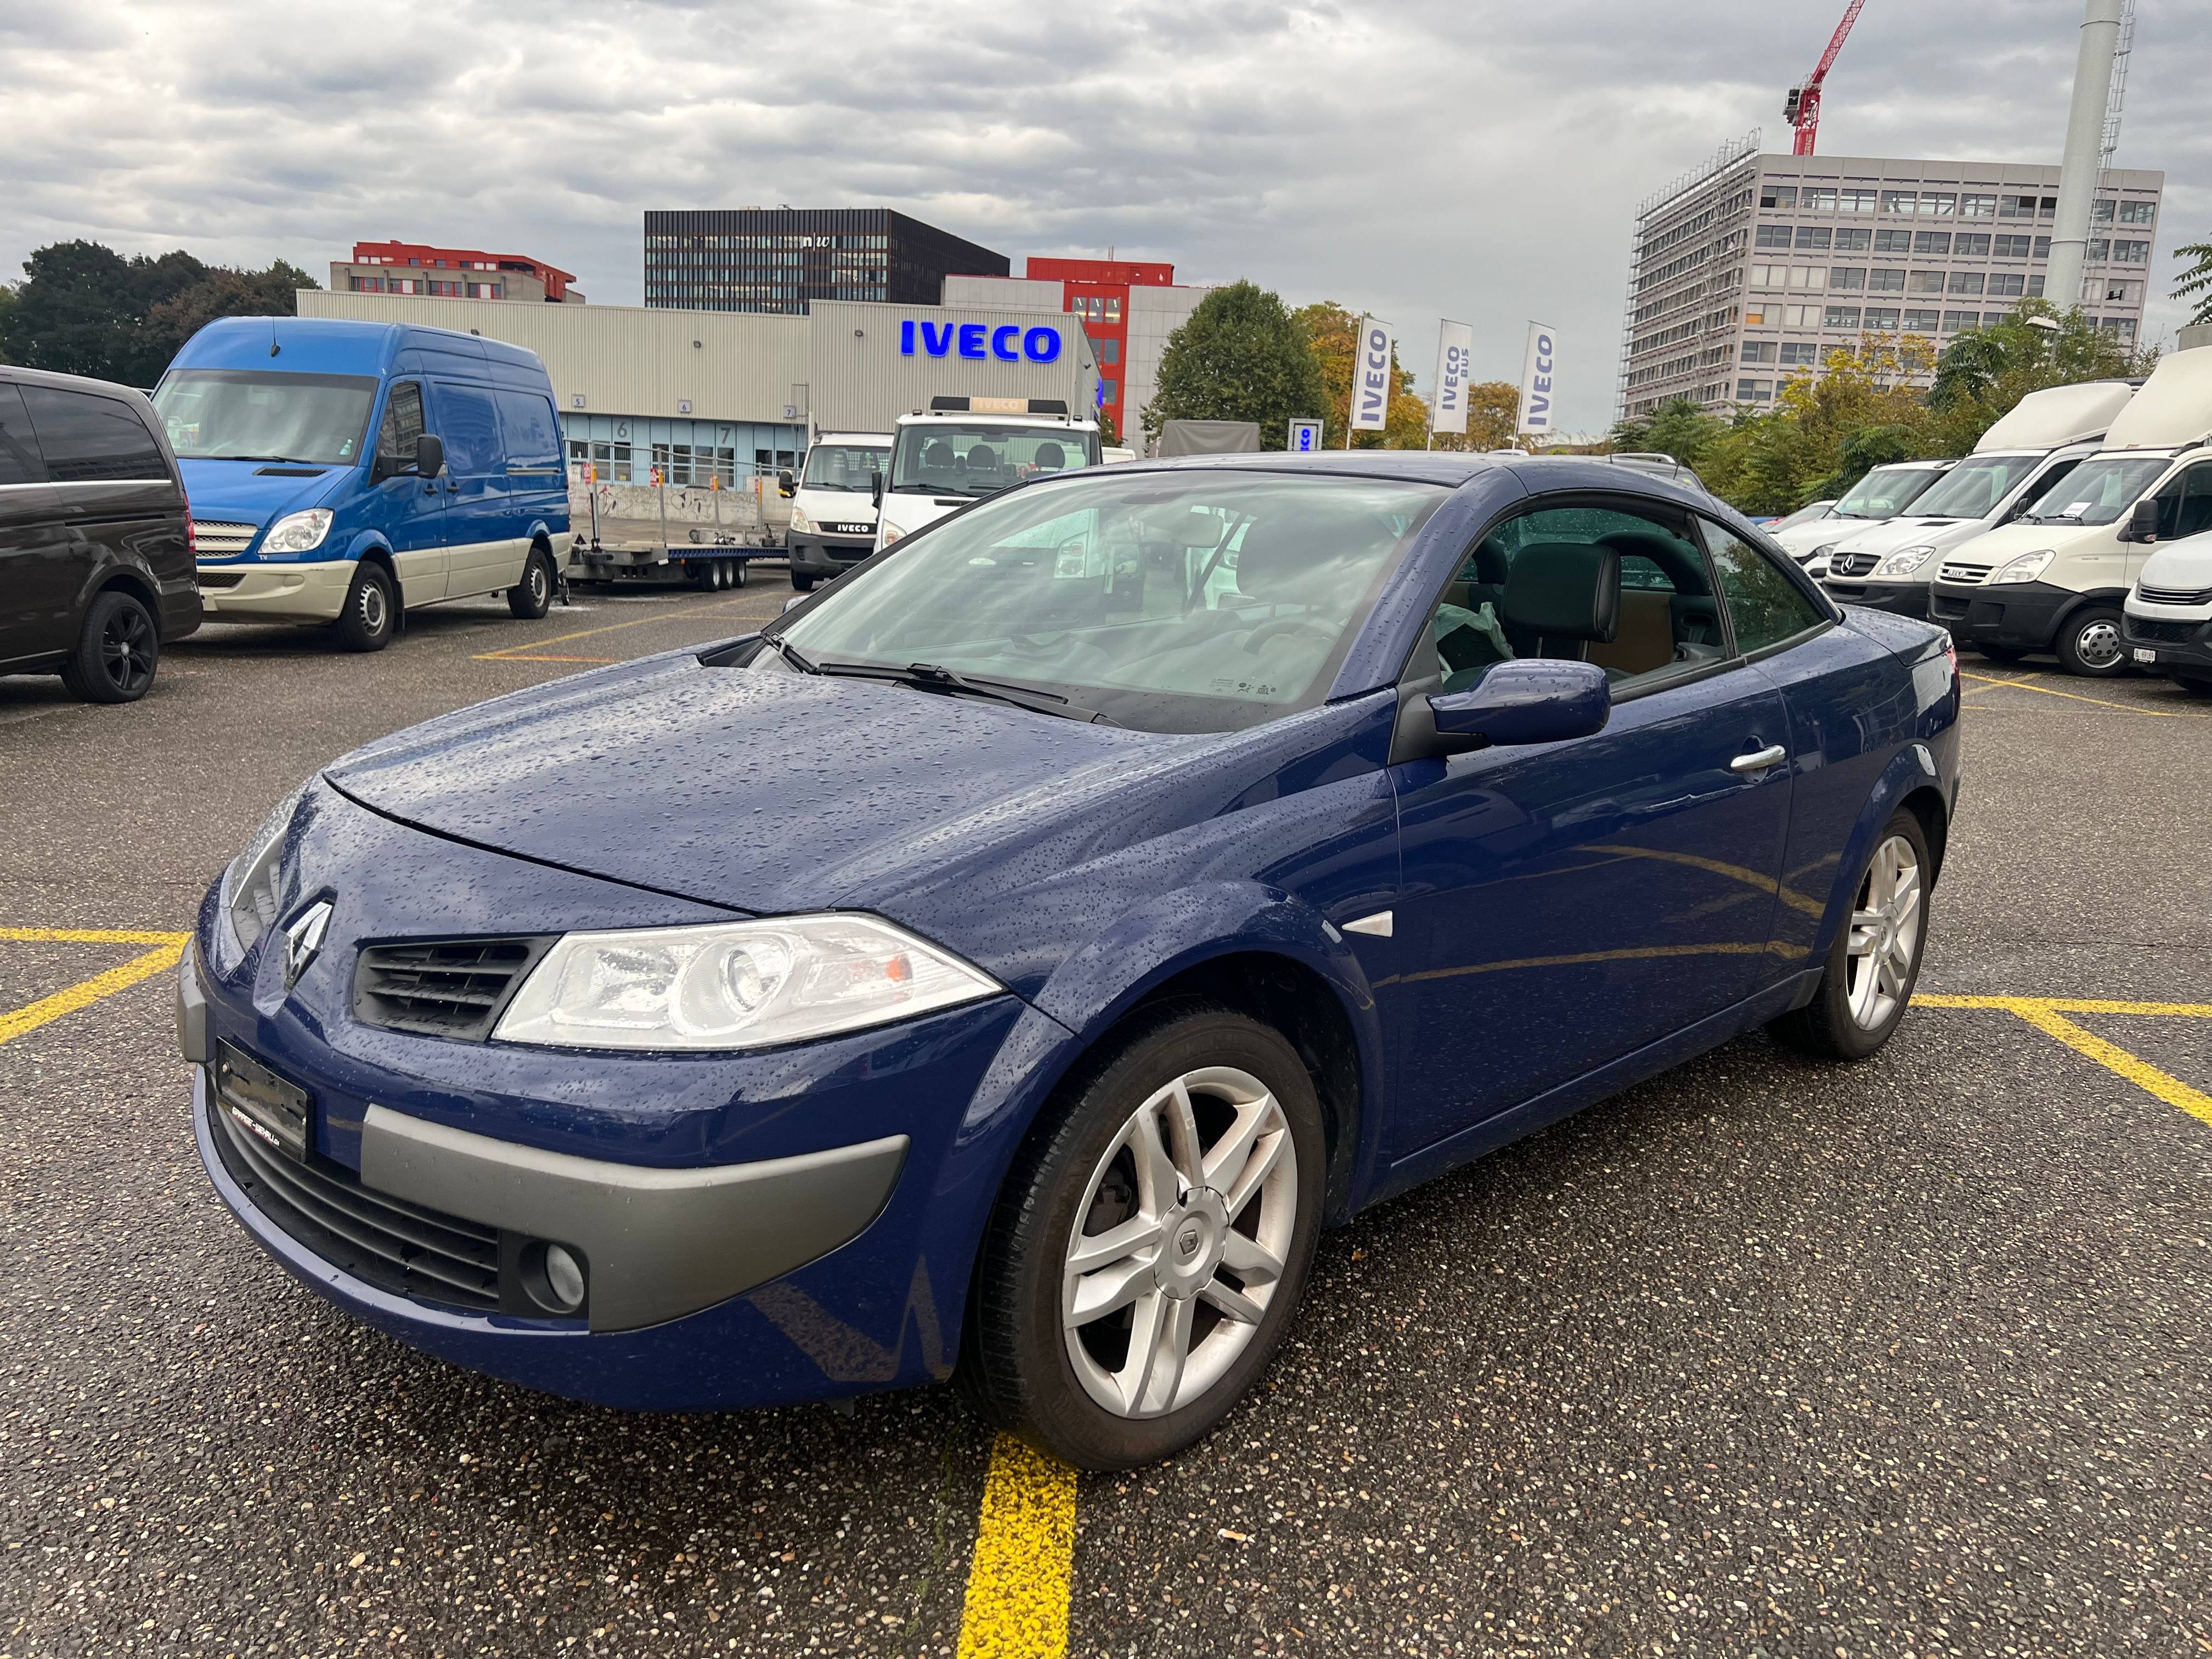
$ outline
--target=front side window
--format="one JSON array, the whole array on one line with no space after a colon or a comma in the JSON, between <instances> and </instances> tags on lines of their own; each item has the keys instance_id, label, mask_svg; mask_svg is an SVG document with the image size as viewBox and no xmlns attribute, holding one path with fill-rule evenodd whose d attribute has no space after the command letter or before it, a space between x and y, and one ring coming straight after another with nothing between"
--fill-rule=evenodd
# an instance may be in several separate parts
<instances>
[{"instance_id":1,"label":"front side window","mask_svg":"<svg viewBox=\"0 0 2212 1659\"><path fill-rule=\"evenodd\" d=\"M890 489L895 492L975 496L989 495L1035 477L1097 464L1097 434L1077 429L1006 426L987 422L945 422L902 428L895 442Z\"/></svg>"},{"instance_id":2,"label":"front side window","mask_svg":"<svg viewBox=\"0 0 2212 1659\"><path fill-rule=\"evenodd\" d=\"M131 406L105 396L40 386L27 386L20 388L49 478L55 483L166 479L169 471L154 437Z\"/></svg>"},{"instance_id":3,"label":"front side window","mask_svg":"<svg viewBox=\"0 0 2212 1659\"><path fill-rule=\"evenodd\" d=\"M2195 536L2212 528L2212 465L2200 465L2190 467L2174 477L2159 490L2156 499L2159 509L2159 536L2161 541Z\"/></svg>"},{"instance_id":4,"label":"front side window","mask_svg":"<svg viewBox=\"0 0 2212 1659\"><path fill-rule=\"evenodd\" d=\"M421 386L415 381L395 382L388 398L385 415L378 431L375 458L380 469L396 472L415 465L416 441L426 430Z\"/></svg>"},{"instance_id":5,"label":"front side window","mask_svg":"<svg viewBox=\"0 0 2212 1659\"><path fill-rule=\"evenodd\" d=\"M2089 459L2056 485L2046 489L2019 521L2095 526L2118 521L2170 464L2166 458L2112 459Z\"/></svg>"},{"instance_id":6,"label":"front side window","mask_svg":"<svg viewBox=\"0 0 2212 1659\"><path fill-rule=\"evenodd\" d=\"M298 373L185 369L165 375L152 398L173 448L181 459L232 459L344 466L359 463L378 384L374 377Z\"/></svg>"},{"instance_id":7,"label":"front side window","mask_svg":"<svg viewBox=\"0 0 2212 1659\"><path fill-rule=\"evenodd\" d=\"M887 464L890 451L881 447L819 442L810 450L802 482L805 489L869 495Z\"/></svg>"},{"instance_id":8,"label":"front side window","mask_svg":"<svg viewBox=\"0 0 2212 1659\"><path fill-rule=\"evenodd\" d=\"M917 663L1044 692L1139 729L1188 732L1239 729L1319 702L1390 572L1447 491L1427 484L1222 470L1166 475L1091 474L1024 489L941 521L902 543L883 559L842 579L826 600L793 616L780 636L817 665L905 672ZM770 672L787 666L771 651L752 665Z\"/></svg>"},{"instance_id":9,"label":"front side window","mask_svg":"<svg viewBox=\"0 0 2212 1659\"><path fill-rule=\"evenodd\" d=\"M1815 603L1778 563L1732 532L1707 520L1699 521L1732 626L1735 648L1741 653L1753 653L1782 643L1828 620Z\"/></svg>"}]
</instances>

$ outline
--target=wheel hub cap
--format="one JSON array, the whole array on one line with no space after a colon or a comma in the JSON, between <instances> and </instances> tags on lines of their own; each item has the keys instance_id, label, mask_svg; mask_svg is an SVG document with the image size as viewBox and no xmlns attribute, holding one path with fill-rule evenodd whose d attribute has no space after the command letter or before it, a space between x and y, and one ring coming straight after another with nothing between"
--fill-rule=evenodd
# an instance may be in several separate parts
<instances>
[{"instance_id":1,"label":"wheel hub cap","mask_svg":"<svg viewBox=\"0 0 2212 1659\"><path fill-rule=\"evenodd\" d=\"M1157 1267L1161 1290L1171 1297L1186 1298L1197 1295L1214 1276L1225 1251L1229 1218L1222 1196L1208 1188L1188 1193L1182 1202L1164 1217L1164 1232L1170 1242Z\"/></svg>"}]
</instances>

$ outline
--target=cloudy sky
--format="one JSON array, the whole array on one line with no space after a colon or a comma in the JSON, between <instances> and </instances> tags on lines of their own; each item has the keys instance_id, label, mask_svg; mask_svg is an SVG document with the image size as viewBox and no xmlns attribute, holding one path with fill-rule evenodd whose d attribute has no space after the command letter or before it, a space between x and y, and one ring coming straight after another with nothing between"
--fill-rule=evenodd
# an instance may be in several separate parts
<instances>
[{"instance_id":1,"label":"cloudy sky","mask_svg":"<svg viewBox=\"0 0 2212 1659\"><path fill-rule=\"evenodd\" d=\"M1296 304L1326 297L1393 320L1405 360L1426 384L1439 314L1474 324L1479 370L1514 379L1528 318L1561 330L1565 423L1595 430L1610 420L1632 207L1645 194L1755 125L1784 151L1783 91L1816 61L1843 3L1757 6L1708 0L1365 0L1365 3L1126 0L1121 4L599 0L441 0L430 5L305 0L0 0L0 272L46 241L84 236L133 253L184 246L207 261L258 265L281 255L319 275L356 239L400 238L532 253L576 272L593 302L640 301L641 210L654 207L892 205L1010 254L1090 254L1173 260L1183 281L1253 278ZM2057 161L2081 9L2078 0L1872 0L1827 85L1823 154ZM2174 245L2212 237L2212 0L2149 0L2137 34L2118 164L2167 171L2155 287L2170 287ZM2182 314L2169 303L2152 312L2154 337Z\"/></svg>"}]
</instances>

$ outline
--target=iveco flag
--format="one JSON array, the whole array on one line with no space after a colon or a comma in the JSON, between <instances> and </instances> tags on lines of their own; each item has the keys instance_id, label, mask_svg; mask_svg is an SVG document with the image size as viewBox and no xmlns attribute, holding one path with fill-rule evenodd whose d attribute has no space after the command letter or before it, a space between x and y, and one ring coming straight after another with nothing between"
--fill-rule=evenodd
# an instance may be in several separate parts
<instances>
[{"instance_id":1,"label":"iveco flag","mask_svg":"<svg viewBox=\"0 0 2212 1659\"><path fill-rule=\"evenodd\" d=\"M1464 434L1467 422L1467 396L1472 349L1472 327L1467 325L1447 320L1441 323L1438 356L1434 387L1432 432Z\"/></svg>"},{"instance_id":2,"label":"iveco flag","mask_svg":"<svg viewBox=\"0 0 2212 1659\"><path fill-rule=\"evenodd\" d=\"M1353 368L1350 426L1352 430L1383 430L1386 427L1392 384L1393 336L1389 325L1378 319L1361 317Z\"/></svg>"},{"instance_id":3,"label":"iveco flag","mask_svg":"<svg viewBox=\"0 0 2212 1659\"><path fill-rule=\"evenodd\" d=\"M1532 322L1529 327L1523 372L1520 386L1519 410L1516 434L1552 434L1556 429L1554 409L1554 331L1550 326Z\"/></svg>"}]
</instances>

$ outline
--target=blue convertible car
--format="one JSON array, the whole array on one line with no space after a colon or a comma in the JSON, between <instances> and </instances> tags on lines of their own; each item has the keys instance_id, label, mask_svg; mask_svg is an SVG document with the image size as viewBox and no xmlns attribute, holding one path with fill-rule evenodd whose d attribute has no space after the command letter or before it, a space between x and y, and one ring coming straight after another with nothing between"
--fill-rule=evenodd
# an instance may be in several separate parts
<instances>
[{"instance_id":1,"label":"blue convertible car","mask_svg":"<svg viewBox=\"0 0 2212 1659\"><path fill-rule=\"evenodd\" d=\"M248 1232L311 1288L410 1344L533 1388L631 1407L708 1408L832 1398L959 1376L988 1415L1080 1466L1124 1468L1172 1453L1217 1424L1270 1358L1304 1288L1318 1230L1753 1027L1836 1060L1880 1048L1910 1001L1958 787L1957 671L1944 635L1924 623L1838 609L1742 520L1692 486L1606 460L1364 453L1247 456L1077 471L1012 488L899 543L750 637L585 673L407 730L331 765L276 809L204 902L179 977L179 1022L206 1169Z\"/></svg>"}]
</instances>

